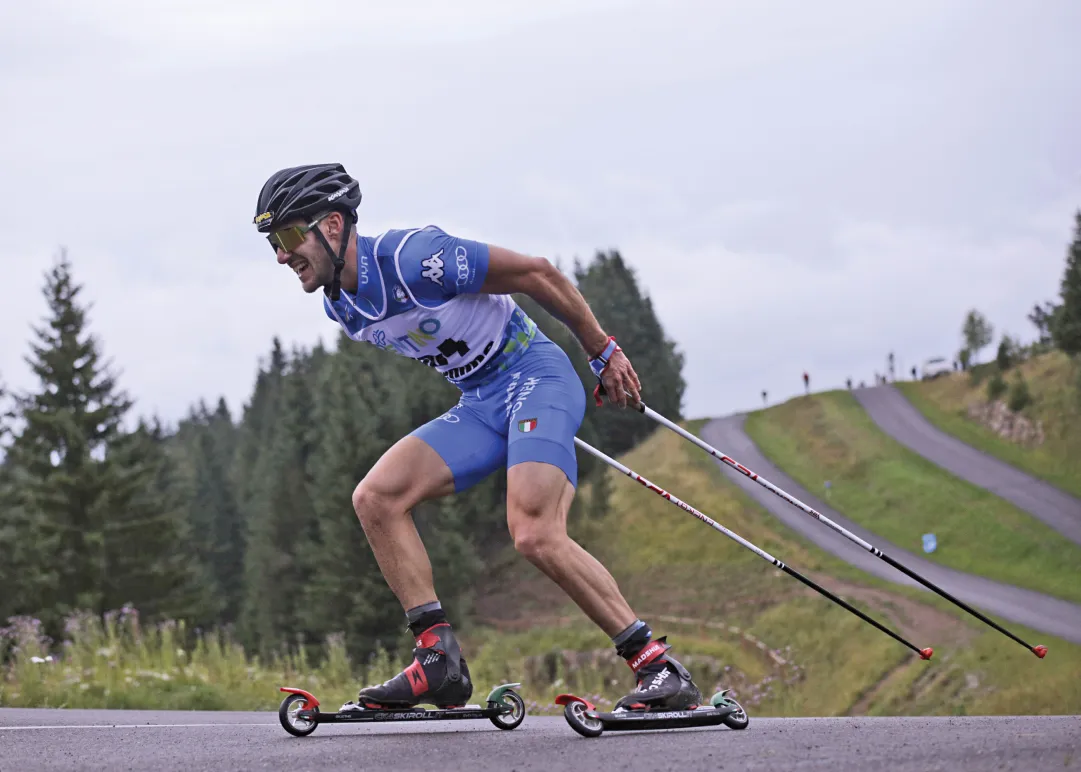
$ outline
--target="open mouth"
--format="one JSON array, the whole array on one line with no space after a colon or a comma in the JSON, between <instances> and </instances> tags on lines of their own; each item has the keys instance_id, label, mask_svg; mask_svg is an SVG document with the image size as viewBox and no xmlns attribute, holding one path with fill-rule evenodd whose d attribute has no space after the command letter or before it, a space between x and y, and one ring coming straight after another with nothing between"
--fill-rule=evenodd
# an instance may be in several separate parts
<instances>
[{"instance_id":1,"label":"open mouth","mask_svg":"<svg viewBox=\"0 0 1081 772\"><path fill-rule=\"evenodd\" d=\"M304 260L295 262L291 267L299 278L304 279L306 274L310 273L310 266L308 262Z\"/></svg>"}]
</instances>

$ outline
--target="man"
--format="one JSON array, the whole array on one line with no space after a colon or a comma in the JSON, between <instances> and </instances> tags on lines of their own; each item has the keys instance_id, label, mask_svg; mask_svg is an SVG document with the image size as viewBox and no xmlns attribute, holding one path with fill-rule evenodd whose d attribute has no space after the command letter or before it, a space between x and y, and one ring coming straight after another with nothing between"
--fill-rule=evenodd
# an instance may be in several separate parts
<instances>
[{"instance_id":1,"label":"man","mask_svg":"<svg viewBox=\"0 0 1081 772\"><path fill-rule=\"evenodd\" d=\"M507 468L507 520L515 548L556 583L604 630L636 675L636 688L617 703L617 709L679 709L697 706L702 696L684 667L670 656L665 638L652 640L651 628L633 613L607 569L566 535L566 517L578 482L574 438L584 414L586 394L567 354L543 334L510 297L510 293L526 293L575 332L609 400L622 407L639 399L641 384L627 357L600 326L577 289L548 261L484 243L455 237L434 226L365 237L353 232L361 196L358 184L338 163L286 168L270 176L259 194L255 224L270 242L279 263L293 269L306 293L324 289L323 309L350 337L426 363L462 390L458 404L393 445L369 471L353 492L353 506L386 581L402 605L416 644L413 663L393 679L360 690L356 707L409 707L422 703L445 707L464 705L473 692L468 667L434 589L430 562L410 515L417 503L465 490L499 468Z\"/></svg>"}]
</instances>

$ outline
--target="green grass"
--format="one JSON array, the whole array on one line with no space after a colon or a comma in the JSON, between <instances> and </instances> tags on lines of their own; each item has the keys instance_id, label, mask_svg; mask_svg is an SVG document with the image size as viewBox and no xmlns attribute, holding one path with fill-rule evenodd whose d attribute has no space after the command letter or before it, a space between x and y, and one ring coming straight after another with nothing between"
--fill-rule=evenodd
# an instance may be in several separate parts
<instances>
[{"instance_id":1,"label":"green grass","mask_svg":"<svg viewBox=\"0 0 1081 772\"><path fill-rule=\"evenodd\" d=\"M939 546L926 558L950 567L1081 603L1079 575L1081 548L1018 508L984 490L959 479L896 442L879 430L849 392L833 392L799 399L750 415L745 425L749 435L767 456L810 491L824 494L824 482L830 480L829 502L834 509L904 549L921 552L921 534L934 532Z\"/></svg>"},{"instance_id":2,"label":"green grass","mask_svg":"<svg viewBox=\"0 0 1081 772\"><path fill-rule=\"evenodd\" d=\"M610 567L636 611L671 641L707 697L717 688L732 687L754 716L935 715L1006 713L1057 714L1081 712L1081 647L1021 629L1017 632L1050 646L1046 660L1039 660L938 597L870 577L832 557L782 526L725 478L713 459L664 429L623 459L625 463L913 640L936 648L933 660L924 663L900 645L655 494L611 470L611 507L604 516L573 520L572 533ZM31 620L21 620L6 631L18 648L7 670L0 670L0 706L275 710L282 697L277 686L291 685L312 690L330 707L353 698L360 683L380 683L406 665L381 653L370 662L350 662L341 638L330 638L316 661L292 651L266 661L250 658L224 636L210 634L189 647L183 626L140 627L135 616L121 614L103 626L86 616L72 621L67 645L52 648L53 662L35 661L49 653ZM520 682L530 714L558 713L552 698L562 691L577 692L605 705L627 691L633 682L629 668L615 657L611 641L558 593L546 593L547 580L511 551L500 559L490 588L477 599L481 612L502 596L498 624L460 625L459 634L476 684L472 700L479 702L496 683ZM587 484L579 495L588 499L593 490Z\"/></svg>"},{"instance_id":3,"label":"green grass","mask_svg":"<svg viewBox=\"0 0 1081 772\"><path fill-rule=\"evenodd\" d=\"M1034 403L1022 411L1022 415L1042 422L1046 439L1043 444L1028 449L1001 436L967 414L968 404L987 401L986 378L977 384L966 374L960 373L926 382L900 382L896 386L932 424L972 446L1081 498L1081 397L1078 378L1068 358L1059 351L1031 358L1016 368L1024 376L1034 399ZM1005 375L1006 383L1013 383L1014 372Z\"/></svg>"},{"instance_id":4,"label":"green grass","mask_svg":"<svg viewBox=\"0 0 1081 772\"><path fill-rule=\"evenodd\" d=\"M894 585L851 567L782 526L725 477L715 461L669 431L661 430L620 461L917 643L935 647L934 659L926 663L897 643L652 492L611 470L611 505L605 517L572 521L572 534L612 571L633 608L676 646L677 656L711 651L731 666L717 684L693 670L704 691L732 685L760 716L832 716L859 713L883 715L1081 712L1081 685L1070 675L1081 671L1081 646L1044 636L999 619L1006 627L1049 646L1048 658L1040 660L943 599L922 590ZM579 678L588 678L591 666L572 667L575 652L605 652L612 661L610 644L587 623L575 607L558 599L528 608L525 631L508 634L489 628L472 632L472 641L509 668L498 675L514 680L540 658L554 658L565 663L560 686L545 685L544 679L527 676L528 687L541 704ZM581 683L599 702L617 697L631 685L626 667L618 662L608 681ZM499 580L521 592L535 579L532 569L510 560ZM781 667L743 636L751 636L788 663ZM673 625L665 615L698 619L698 625ZM592 488L586 485L579 495L589 497ZM702 421L687 427L696 433Z\"/></svg>"}]
</instances>

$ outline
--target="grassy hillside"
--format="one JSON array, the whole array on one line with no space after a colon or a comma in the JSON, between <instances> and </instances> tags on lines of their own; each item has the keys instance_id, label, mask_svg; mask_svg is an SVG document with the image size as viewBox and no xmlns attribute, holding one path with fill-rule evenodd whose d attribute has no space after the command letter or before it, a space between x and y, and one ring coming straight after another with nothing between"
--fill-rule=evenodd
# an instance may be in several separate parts
<instances>
[{"instance_id":1,"label":"grassy hillside","mask_svg":"<svg viewBox=\"0 0 1081 772\"><path fill-rule=\"evenodd\" d=\"M1060 352L1051 352L1024 362L1017 368L1027 383L1035 401L1020 414L1042 423L1046 440L1036 447L1024 447L1003 437L968 415L969 405L988 401L986 377L976 384L968 374L960 373L927 382L903 382L896 385L931 423L971 445L1081 498L1081 395L1078 391L1078 380L1067 357ZM1007 383L1013 383L1014 371L1006 374Z\"/></svg>"},{"instance_id":2,"label":"grassy hillside","mask_svg":"<svg viewBox=\"0 0 1081 772\"><path fill-rule=\"evenodd\" d=\"M572 533L609 565L637 611L671 641L708 697L716 688L732 687L754 716L1081 713L1081 647L1018 628L1018 633L1050 646L1046 660L1040 660L928 592L892 586L845 565L783 528L726 479L713 460L669 431L661 430L623 460L630 466L921 645L935 647L934 659L927 662L647 489L612 471L608 479L612 503L606 514L573 519ZM348 661L341 639L328 640L320 666L295 653L266 661L245 658L239 647L213 633L192 651L179 648L183 629L141 627L136 616L120 614L104 628L88 619L70 629L73 639L59 661L47 661L34 620L21 620L0 633L14 637L19 650L6 672L0 672L0 706L274 710L282 697L276 687L285 684L314 690L329 707L353 698L360 683L380 683L406 663L381 656L363 664ZM482 700L492 684L520 680L532 714L555 713L552 698L561 691L575 691L607 705L632 686L631 672L614 654L611 643L536 570L509 549L492 568L476 602L482 623L459 630L476 684L473 700ZM580 493L587 511L592 488Z\"/></svg>"},{"instance_id":3,"label":"grassy hillside","mask_svg":"<svg viewBox=\"0 0 1081 772\"><path fill-rule=\"evenodd\" d=\"M746 430L766 455L809 490L824 492L824 481L831 481L830 503L836 510L904 549L921 551L921 534L935 533L939 546L927 559L964 571L1081 602L1081 584L1078 580L1081 548L1015 506L946 472L888 437L875 425L851 394L842 391L799 398L747 417Z\"/></svg>"},{"instance_id":4,"label":"grassy hillside","mask_svg":"<svg viewBox=\"0 0 1081 772\"><path fill-rule=\"evenodd\" d=\"M1081 711L1081 683L1071 676L1081 669L1081 647L1021 628L1017 631L1049 645L1048 658L1040 660L936 596L921 590L897 587L849 567L783 527L724 477L714 461L672 433L662 429L622 461L638 472L915 641L935 648L935 658L927 662L657 495L612 470L610 477L611 507L603 517L576 519L572 533L612 570L635 610L673 643L705 692L732 685L756 715L850 715L1054 713ZM487 623L462 636L478 657L474 669L482 678L524 681L535 710L545 710L559 691L581 691L605 701L615 699L632 685L630 670L614 656L610 642L537 571L509 552L477 603Z\"/></svg>"}]
</instances>

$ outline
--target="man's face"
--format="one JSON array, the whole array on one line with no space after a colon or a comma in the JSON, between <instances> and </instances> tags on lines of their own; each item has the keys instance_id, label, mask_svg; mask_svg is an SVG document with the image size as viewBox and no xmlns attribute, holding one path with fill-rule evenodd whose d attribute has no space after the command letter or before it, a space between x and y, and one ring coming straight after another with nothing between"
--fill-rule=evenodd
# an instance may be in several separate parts
<instances>
[{"instance_id":1,"label":"man's face","mask_svg":"<svg viewBox=\"0 0 1081 772\"><path fill-rule=\"evenodd\" d=\"M291 251L285 251L279 246L276 251L278 264L286 265L297 274L305 293L313 293L333 280L334 266L322 243L312 230L304 234L303 242ZM321 229L333 249L337 247L337 226L340 215L333 213L318 223L315 227ZM307 226L309 222L298 219L284 224L280 227Z\"/></svg>"}]
</instances>

